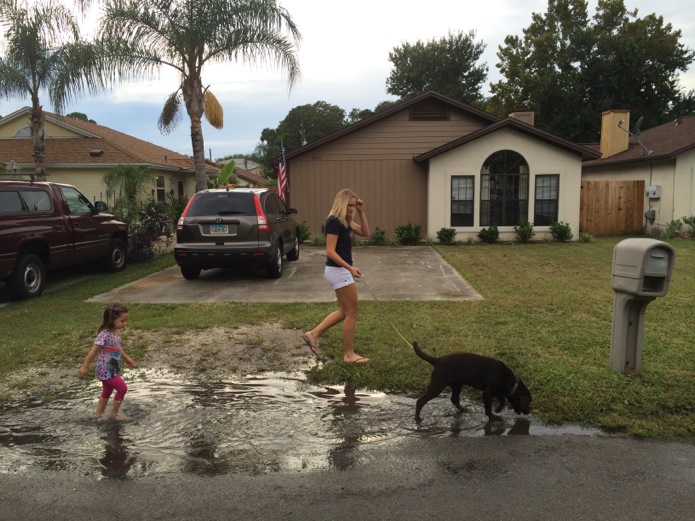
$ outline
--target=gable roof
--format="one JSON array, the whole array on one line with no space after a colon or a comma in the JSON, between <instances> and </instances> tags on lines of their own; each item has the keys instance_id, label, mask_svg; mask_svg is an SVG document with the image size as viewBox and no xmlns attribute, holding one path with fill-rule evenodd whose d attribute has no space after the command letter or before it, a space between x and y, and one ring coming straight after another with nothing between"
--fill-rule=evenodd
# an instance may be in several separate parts
<instances>
[{"instance_id":1,"label":"gable roof","mask_svg":"<svg viewBox=\"0 0 695 521\"><path fill-rule=\"evenodd\" d=\"M489 113L453 99L433 91L428 91L412 98L398 102L384 111L379 112L360 121L342 128L327 136L286 154L286 162L307 152L348 135L376 122L387 118L398 112L431 102L435 102L442 103L462 111L474 117L489 123L497 122L499 118ZM273 164L277 164L274 160Z\"/></svg>"},{"instance_id":2,"label":"gable roof","mask_svg":"<svg viewBox=\"0 0 695 521\"><path fill-rule=\"evenodd\" d=\"M265 178L247 170L236 167L233 175L244 180L252 183L258 185L263 186L268 183L268 179Z\"/></svg>"},{"instance_id":3,"label":"gable roof","mask_svg":"<svg viewBox=\"0 0 695 521\"><path fill-rule=\"evenodd\" d=\"M195 172L195 164L192 158L187 156L98 124L55 114L44 111L46 121L71 131L76 137L47 137L44 141L46 167L71 167L75 168L100 166L109 167L113 165L124 164L140 165L161 170L177 170ZM32 138L16 138L0 138L0 162L8 162L14 159L20 166L34 166ZM29 107L24 107L0 120L0 126L21 118L29 119L31 111ZM216 172L218 168L206 162L206 170Z\"/></svg>"},{"instance_id":4,"label":"gable roof","mask_svg":"<svg viewBox=\"0 0 695 521\"><path fill-rule=\"evenodd\" d=\"M629 137L627 150L606 158L602 158L584 162L582 166L586 169L600 166L633 163L647 161L652 161L656 159L672 159L685 152L695 148L695 116L680 117L674 121L640 132L639 141L637 136L633 135ZM640 142L651 154L644 153Z\"/></svg>"},{"instance_id":5,"label":"gable roof","mask_svg":"<svg viewBox=\"0 0 695 521\"><path fill-rule=\"evenodd\" d=\"M544 131L512 117L508 117L495 123L457 139L414 157L414 162L423 162L443 153L497 131L501 129L508 128L537 139L572 153L579 155L584 159L592 159L600 156L600 153L585 146L577 144Z\"/></svg>"}]
</instances>

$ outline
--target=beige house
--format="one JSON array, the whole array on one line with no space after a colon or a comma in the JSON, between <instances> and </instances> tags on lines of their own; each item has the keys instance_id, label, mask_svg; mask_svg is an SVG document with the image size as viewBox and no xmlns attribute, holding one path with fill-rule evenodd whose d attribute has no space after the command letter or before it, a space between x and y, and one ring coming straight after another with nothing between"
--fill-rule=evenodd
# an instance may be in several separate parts
<instances>
[{"instance_id":1,"label":"beige house","mask_svg":"<svg viewBox=\"0 0 695 521\"><path fill-rule=\"evenodd\" d=\"M195 166L193 160L189 157L97 124L45 112L45 158L48 180L74 185L92 201L102 200L111 205L114 201L108 201L103 176L115 166L126 164L147 167L152 173L152 197L158 200L164 200L165 194L171 191L178 197L188 197L195 192ZM0 173L15 173L30 174L34 172L33 149L30 131L30 109L25 107L0 119ZM218 168L210 163L208 175L217 175Z\"/></svg>"},{"instance_id":2,"label":"beige house","mask_svg":"<svg viewBox=\"0 0 695 521\"><path fill-rule=\"evenodd\" d=\"M616 183L633 181L643 183L644 190L636 204L643 204L644 216L643 222L651 233L657 234L672 221L695 215L695 116L684 117L648 130L640 131L640 120L631 128L630 111L613 109L603 113L600 148L601 158L586 161L583 165L582 178L584 182L608 181Z\"/></svg>"},{"instance_id":3,"label":"beige house","mask_svg":"<svg viewBox=\"0 0 695 521\"><path fill-rule=\"evenodd\" d=\"M552 221L564 221L576 232L579 224L579 201L582 161L599 157L598 152L539 130L533 126L533 114L528 112L516 113L502 120L488 113L434 92L427 92L390 108L286 155L289 205L298 210L298 220L306 222L311 233L320 233L336 192L345 187L353 188L365 201L372 230L381 229L390 237L394 237L396 227L409 224L420 224L424 234L433 239L441 228L453 228L457 231L456 240L475 239L482 228L497 224L502 241L515 239L514 227L522 218L532 222L538 239L547 234Z\"/></svg>"}]
</instances>

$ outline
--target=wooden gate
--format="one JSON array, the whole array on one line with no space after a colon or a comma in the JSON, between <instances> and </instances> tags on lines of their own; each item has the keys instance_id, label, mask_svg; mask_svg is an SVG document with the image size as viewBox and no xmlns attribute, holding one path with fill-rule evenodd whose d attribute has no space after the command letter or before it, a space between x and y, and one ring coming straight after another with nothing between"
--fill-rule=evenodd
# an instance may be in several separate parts
<instances>
[{"instance_id":1,"label":"wooden gate","mask_svg":"<svg viewBox=\"0 0 695 521\"><path fill-rule=\"evenodd\" d=\"M595 236L615 236L642 231L644 224L644 210L645 184L644 180L636 181L582 181L581 186L579 231L589 233Z\"/></svg>"}]
</instances>

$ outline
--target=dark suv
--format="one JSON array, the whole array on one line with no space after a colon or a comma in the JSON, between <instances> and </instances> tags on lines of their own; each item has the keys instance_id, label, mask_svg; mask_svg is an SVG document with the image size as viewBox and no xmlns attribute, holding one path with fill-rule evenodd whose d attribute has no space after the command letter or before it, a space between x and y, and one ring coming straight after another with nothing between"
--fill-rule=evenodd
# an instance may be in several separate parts
<instances>
[{"instance_id":1,"label":"dark suv","mask_svg":"<svg viewBox=\"0 0 695 521\"><path fill-rule=\"evenodd\" d=\"M175 258L185 279L196 279L202 270L247 265L264 267L269 277L280 278L282 274L282 258L285 254L290 261L298 260L300 247L297 225L294 216L298 211L288 208L276 193L267 189L237 188L204 190L193 195L178 221L176 233L177 241L174 252Z\"/></svg>"}]
</instances>

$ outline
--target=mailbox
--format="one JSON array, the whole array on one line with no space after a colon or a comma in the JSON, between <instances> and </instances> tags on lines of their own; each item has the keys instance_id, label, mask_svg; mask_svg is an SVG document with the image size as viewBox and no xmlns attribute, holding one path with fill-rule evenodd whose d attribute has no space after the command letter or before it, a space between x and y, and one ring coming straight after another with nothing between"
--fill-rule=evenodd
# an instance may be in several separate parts
<instances>
[{"instance_id":1,"label":"mailbox","mask_svg":"<svg viewBox=\"0 0 695 521\"><path fill-rule=\"evenodd\" d=\"M657 297L666 295L672 274L675 251L669 244L653 239L642 239L634 238L621 241L614 249L613 258L613 276L612 285L614 290L639 296Z\"/></svg>"},{"instance_id":2,"label":"mailbox","mask_svg":"<svg viewBox=\"0 0 695 521\"><path fill-rule=\"evenodd\" d=\"M644 331L644 322L647 305L656 298L665 296L668 291L675 258L675 250L668 244L654 239L640 238L622 240L613 251L612 286L615 292L613 311L613 320L611 340L611 368L619 373L628 370L640 373Z\"/></svg>"}]
</instances>

